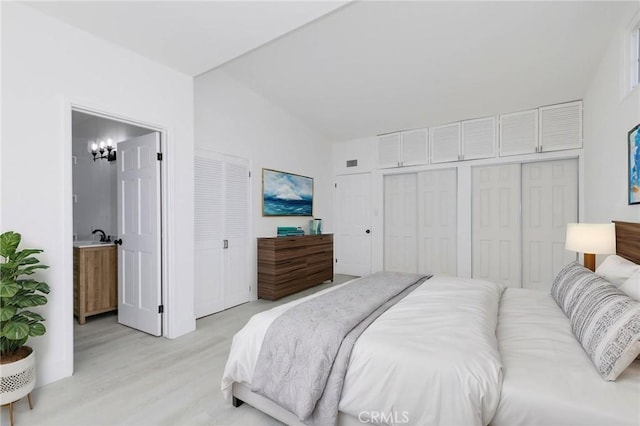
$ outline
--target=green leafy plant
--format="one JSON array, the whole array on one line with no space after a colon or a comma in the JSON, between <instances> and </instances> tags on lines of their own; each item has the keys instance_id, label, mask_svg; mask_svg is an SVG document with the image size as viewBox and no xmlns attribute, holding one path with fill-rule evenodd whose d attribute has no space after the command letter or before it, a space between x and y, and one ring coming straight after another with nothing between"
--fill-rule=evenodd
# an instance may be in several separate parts
<instances>
[{"instance_id":1,"label":"green leafy plant","mask_svg":"<svg viewBox=\"0 0 640 426\"><path fill-rule=\"evenodd\" d=\"M33 256L44 251L39 249L28 249L18 250L21 240L21 234L10 231L0 234L0 256L4 259L0 265L0 354L4 355L9 354L25 344L28 338L45 334L46 329L43 323L44 319L41 315L24 309L47 304L47 298L42 294L48 294L50 289L46 283L30 278L24 278L33 274L39 269L45 269L49 266L39 264L40 260Z\"/></svg>"}]
</instances>

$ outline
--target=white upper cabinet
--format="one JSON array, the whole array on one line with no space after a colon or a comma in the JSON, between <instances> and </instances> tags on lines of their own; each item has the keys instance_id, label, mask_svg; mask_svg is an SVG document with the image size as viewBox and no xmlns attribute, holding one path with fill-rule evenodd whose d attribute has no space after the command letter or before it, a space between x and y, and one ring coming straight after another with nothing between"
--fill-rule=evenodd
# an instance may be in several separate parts
<instances>
[{"instance_id":1,"label":"white upper cabinet","mask_svg":"<svg viewBox=\"0 0 640 426\"><path fill-rule=\"evenodd\" d=\"M385 168L398 167L401 160L401 132L378 136L378 168Z\"/></svg>"},{"instance_id":2,"label":"white upper cabinet","mask_svg":"<svg viewBox=\"0 0 640 426\"><path fill-rule=\"evenodd\" d=\"M462 136L462 140L460 156L460 160L468 160L495 157L496 153L496 120L494 116L485 118L463 121L461 124Z\"/></svg>"},{"instance_id":3,"label":"white upper cabinet","mask_svg":"<svg viewBox=\"0 0 640 426\"><path fill-rule=\"evenodd\" d=\"M378 137L378 168L389 168L407 166L422 165L428 163L428 154L427 129L418 129L416 130L406 131L383 135Z\"/></svg>"},{"instance_id":4,"label":"white upper cabinet","mask_svg":"<svg viewBox=\"0 0 640 426\"><path fill-rule=\"evenodd\" d=\"M541 152L580 148L582 147L582 101L567 103L539 108L539 133L540 137L539 150Z\"/></svg>"},{"instance_id":5,"label":"white upper cabinet","mask_svg":"<svg viewBox=\"0 0 640 426\"><path fill-rule=\"evenodd\" d=\"M460 160L461 123L457 122L458 123L449 124L430 128L429 133L431 152L431 163L438 163L456 161Z\"/></svg>"},{"instance_id":6,"label":"white upper cabinet","mask_svg":"<svg viewBox=\"0 0 640 426\"><path fill-rule=\"evenodd\" d=\"M499 150L500 156L518 155L538 152L538 109L531 110L501 115L499 119L500 137L500 146Z\"/></svg>"},{"instance_id":7,"label":"white upper cabinet","mask_svg":"<svg viewBox=\"0 0 640 426\"><path fill-rule=\"evenodd\" d=\"M402 156L401 165L404 166L423 165L428 163L428 133L427 129L418 129L409 131L402 132Z\"/></svg>"}]
</instances>

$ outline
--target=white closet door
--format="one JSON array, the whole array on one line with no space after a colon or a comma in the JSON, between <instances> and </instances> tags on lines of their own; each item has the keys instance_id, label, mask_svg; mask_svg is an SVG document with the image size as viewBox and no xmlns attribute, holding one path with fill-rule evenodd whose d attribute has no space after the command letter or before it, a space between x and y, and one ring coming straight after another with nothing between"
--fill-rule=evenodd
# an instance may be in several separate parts
<instances>
[{"instance_id":1,"label":"white closet door","mask_svg":"<svg viewBox=\"0 0 640 426\"><path fill-rule=\"evenodd\" d=\"M554 277L564 265L575 259L575 253L565 250L566 223L577 222L578 202L578 163L576 159L528 163L522 165L522 203L523 221L522 225L523 251L523 287L528 288L549 291Z\"/></svg>"},{"instance_id":2,"label":"white closet door","mask_svg":"<svg viewBox=\"0 0 640 426\"><path fill-rule=\"evenodd\" d=\"M222 220L223 214L223 161L210 155L204 156L201 152L195 157L194 182L194 274L195 316L199 318L224 309L223 292L223 254L224 224Z\"/></svg>"},{"instance_id":3,"label":"white closet door","mask_svg":"<svg viewBox=\"0 0 640 426\"><path fill-rule=\"evenodd\" d=\"M416 273L418 269L417 256L417 207L416 203L417 187L417 179L415 173L408 174L388 175L384 177L384 269L390 271Z\"/></svg>"},{"instance_id":4,"label":"white closet door","mask_svg":"<svg viewBox=\"0 0 640 426\"><path fill-rule=\"evenodd\" d=\"M521 180L519 164L497 166L477 167L473 168L472 209L472 273L474 278L479 278L502 283L511 287L521 287L521 245L520 200Z\"/></svg>"},{"instance_id":5,"label":"white closet door","mask_svg":"<svg viewBox=\"0 0 640 426\"><path fill-rule=\"evenodd\" d=\"M456 276L457 269L457 169L448 169L444 170L435 170L418 173L418 251L419 255L418 264L418 272L434 274Z\"/></svg>"},{"instance_id":6,"label":"white closet door","mask_svg":"<svg viewBox=\"0 0 640 426\"><path fill-rule=\"evenodd\" d=\"M249 290L250 284L248 263L249 255L249 164L248 160L237 158L229 158L226 163L225 184L225 238L227 242L225 246L223 290L224 309L249 301L250 294Z\"/></svg>"},{"instance_id":7,"label":"white closet door","mask_svg":"<svg viewBox=\"0 0 640 426\"><path fill-rule=\"evenodd\" d=\"M194 224L195 228L194 265L195 296L194 305L197 319L248 301L250 297L248 265L249 253L249 164L247 160L228 156L200 149L196 154L194 167Z\"/></svg>"},{"instance_id":8,"label":"white closet door","mask_svg":"<svg viewBox=\"0 0 640 426\"><path fill-rule=\"evenodd\" d=\"M334 241L336 262L334 266L334 273L362 276L369 275L371 270L371 174L364 174L336 176L335 201L335 228Z\"/></svg>"}]
</instances>

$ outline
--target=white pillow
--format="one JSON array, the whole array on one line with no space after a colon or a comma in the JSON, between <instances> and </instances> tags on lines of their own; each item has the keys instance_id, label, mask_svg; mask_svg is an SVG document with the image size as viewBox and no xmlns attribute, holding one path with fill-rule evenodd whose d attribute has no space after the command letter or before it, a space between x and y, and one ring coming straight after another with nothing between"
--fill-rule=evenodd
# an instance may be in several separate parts
<instances>
[{"instance_id":1,"label":"white pillow","mask_svg":"<svg viewBox=\"0 0 640 426\"><path fill-rule=\"evenodd\" d=\"M625 293L630 297L640 302L640 270L638 270L622 284L619 288L621 290Z\"/></svg>"},{"instance_id":2,"label":"white pillow","mask_svg":"<svg viewBox=\"0 0 640 426\"><path fill-rule=\"evenodd\" d=\"M619 287L633 275L636 271L640 271L640 265L634 263L617 255L609 255L596 270L595 274L604 278L616 287Z\"/></svg>"}]
</instances>

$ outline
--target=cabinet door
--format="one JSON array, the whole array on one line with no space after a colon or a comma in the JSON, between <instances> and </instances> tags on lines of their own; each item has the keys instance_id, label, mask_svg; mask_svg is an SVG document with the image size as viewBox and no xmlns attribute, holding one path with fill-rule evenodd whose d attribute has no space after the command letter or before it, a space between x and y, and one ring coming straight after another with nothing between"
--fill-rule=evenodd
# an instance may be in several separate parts
<instances>
[{"instance_id":1,"label":"cabinet door","mask_svg":"<svg viewBox=\"0 0 640 426\"><path fill-rule=\"evenodd\" d=\"M427 129L418 129L409 131L402 132L402 153L401 166L407 166L422 165L428 163L428 133Z\"/></svg>"},{"instance_id":2,"label":"cabinet door","mask_svg":"<svg viewBox=\"0 0 640 426\"><path fill-rule=\"evenodd\" d=\"M520 164L509 164L509 165L478 167L473 167L472 210L472 273L474 278L479 278L502 283L508 286L515 287L521 287L521 228L520 201L521 187Z\"/></svg>"},{"instance_id":3,"label":"cabinet door","mask_svg":"<svg viewBox=\"0 0 640 426\"><path fill-rule=\"evenodd\" d=\"M438 163L454 161L458 161L460 153L460 143L461 131L460 122L456 123L430 128L429 133L430 142L431 162L434 163Z\"/></svg>"},{"instance_id":4,"label":"cabinet door","mask_svg":"<svg viewBox=\"0 0 640 426\"><path fill-rule=\"evenodd\" d=\"M495 157L496 135L496 122L495 117L488 117L479 119L463 121L461 124L462 132L461 159L468 160Z\"/></svg>"},{"instance_id":5,"label":"cabinet door","mask_svg":"<svg viewBox=\"0 0 640 426\"><path fill-rule=\"evenodd\" d=\"M384 269L389 271L417 273L417 232L416 177L415 173L388 175L384 177Z\"/></svg>"},{"instance_id":6,"label":"cabinet door","mask_svg":"<svg viewBox=\"0 0 640 426\"><path fill-rule=\"evenodd\" d=\"M455 276L457 272L457 169L447 169L426 171L418 174L418 254L418 272L434 274Z\"/></svg>"},{"instance_id":7,"label":"cabinet door","mask_svg":"<svg viewBox=\"0 0 640 426\"><path fill-rule=\"evenodd\" d=\"M544 152L578 148L582 148L582 101L562 104L539 108L539 123L540 145L540 151Z\"/></svg>"},{"instance_id":8,"label":"cabinet door","mask_svg":"<svg viewBox=\"0 0 640 426\"><path fill-rule=\"evenodd\" d=\"M500 116L500 156L505 156L534 153L538 151L538 109L508 114L504 114Z\"/></svg>"},{"instance_id":9,"label":"cabinet door","mask_svg":"<svg viewBox=\"0 0 640 426\"><path fill-rule=\"evenodd\" d=\"M399 167L401 160L401 149L402 137L400 132L378 136L378 168L386 168Z\"/></svg>"}]
</instances>

